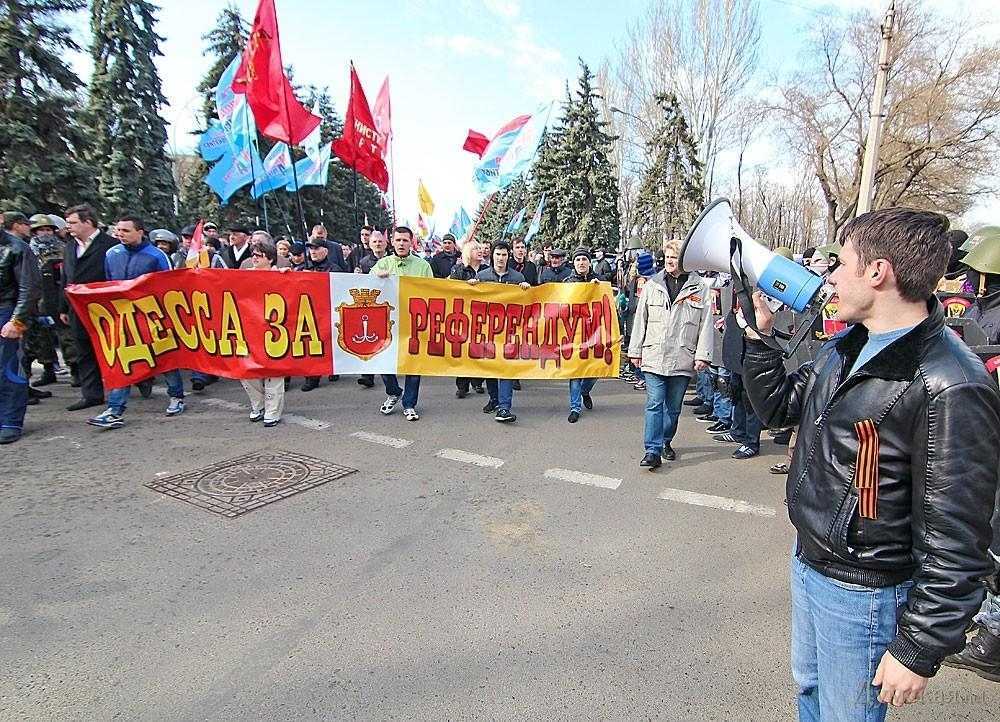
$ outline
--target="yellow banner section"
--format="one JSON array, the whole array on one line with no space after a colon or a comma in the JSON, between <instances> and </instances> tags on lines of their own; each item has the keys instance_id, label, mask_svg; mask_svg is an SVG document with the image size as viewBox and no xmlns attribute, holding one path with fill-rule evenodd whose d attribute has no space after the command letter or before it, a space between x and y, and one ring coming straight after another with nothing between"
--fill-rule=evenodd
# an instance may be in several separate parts
<instances>
[{"instance_id":1,"label":"yellow banner section","mask_svg":"<svg viewBox=\"0 0 1000 722\"><path fill-rule=\"evenodd\" d=\"M552 283L526 289L515 285L484 283L472 285L465 282L405 277L399 279L400 327L397 369L400 374L479 377L511 379L562 379L618 376L621 338L611 286L606 283Z\"/></svg>"}]
</instances>

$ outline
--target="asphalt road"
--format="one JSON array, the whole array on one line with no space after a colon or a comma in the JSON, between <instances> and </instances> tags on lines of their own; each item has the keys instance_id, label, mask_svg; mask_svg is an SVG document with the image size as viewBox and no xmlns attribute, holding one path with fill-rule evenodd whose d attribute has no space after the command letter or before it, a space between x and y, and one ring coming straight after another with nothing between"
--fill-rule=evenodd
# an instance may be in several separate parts
<instances>
[{"instance_id":1,"label":"asphalt road","mask_svg":"<svg viewBox=\"0 0 1000 722\"><path fill-rule=\"evenodd\" d=\"M565 383L531 381L515 397L516 425L502 426L480 412L484 396L456 400L450 379L424 379L417 423L379 415L382 389L365 390L347 377L307 394L288 391L285 422L272 430L248 422L239 384L224 381L188 398L187 413L165 419L165 399L132 399L124 429L106 432L84 425L88 412L64 412L75 391L58 384L55 398L30 409L25 439L1 451L0 500L0 719L227 720L502 718L725 720L794 719L794 690L788 667L787 559L793 536L782 506L783 480L766 472L784 450L766 441L763 457L738 463L685 412L675 445L681 457L654 474L639 468L643 396L617 380L600 381L594 393L596 409L569 425ZM145 483L265 449L297 452L358 471L232 520L147 489ZM987 720L1000 708L1000 686L947 668L933 680L927 700L893 717L906 720Z\"/></svg>"}]
</instances>

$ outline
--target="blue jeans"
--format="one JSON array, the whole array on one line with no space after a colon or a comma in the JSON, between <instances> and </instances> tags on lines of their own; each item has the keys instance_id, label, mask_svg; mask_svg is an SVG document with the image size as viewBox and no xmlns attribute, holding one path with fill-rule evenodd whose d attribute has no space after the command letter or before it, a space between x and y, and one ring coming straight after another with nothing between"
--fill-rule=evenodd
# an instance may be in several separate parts
<instances>
[{"instance_id":1,"label":"blue jeans","mask_svg":"<svg viewBox=\"0 0 1000 722\"><path fill-rule=\"evenodd\" d=\"M487 392L491 401L497 405L499 409L510 411L512 407L513 391L513 381L501 379L486 379Z\"/></svg>"},{"instance_id":2,"label":"blue jeans","mask_svg":"<svg viewBox=\"0 0 1000 722\"><path fill-rule=\"evenodd\" d=\"M714 415L721 421L731 426L732 408L732 401L729 395L729 390L723 391L718 388L723 382L728 386L730 380L731 374L729 370L723 367L718 367L715 371L718 381L716 388L713 392L712 401Z\"/></svg>"},{"instance_id":3,"label":"blue jeans","mask_svg":"<svg viewBox=\"0 0 1000 722\"><path fill-rule=\"evenodd\" d=\"M382 378L387 395L402 397L402 404L404 409L415 409L418 399L421 377L417 375L406 375L404 382L404 389L400 388L396 374L383 374Z\"/></svg>"},{"instance_id":4,"label":"blue jeans","mask_svg":"<svg viewBox=\"0 0 1000 722\"><path fill-rule=\"evenodd\" d=\"M583 379L571 379L569 382L569 403L570 411L574 411L578 413L582 411L582 396L590 394L597 382L597 378L587 378Z\"/></svg>"},{"instance_id":5,"label":"blue jeans","mask_svg":"<svg viewBox=\"0 0 1000 722\"><path fill-rule=\"evenodd\" d=\"M707 369L697 373L695 387L697 397L703 400L703 403L710 403L714 395L714 388L712 383L711 372Z\"/></svg>"},{"instance_id":6,"label":"blue jeans","mask_svg":"<svg viewBox=\"0 0 1000 722\"><path fill-rule=\"evenodd\" d=\"M670 444L675 434L685 392L690 380L687 376L664 376L650 372L645 372L646 389L647 397L645 411L644 436L644 445L646 453L662 454L664 446Z\"/></svg>"},{"instance_id":7,"label":"blue jeans","mask_svg":"<svg viewBox=\"0 0 1000 722\"><path fill-rule=\"evenodd\" d=\"M761 422L754 411L744 386L741 374L731 373L730 386L733 398L731 431L738 440L754 450L759 452L762 427Z\"/></svg>"},{"instance_id":8,"label":"blue jeans","mask_svg":"<svg viewBox=\"0 0 1000 722\"><path fill-rule=\"evenodd\" d=\"M0 338L0 428L22 430L28 399L28 378L23 375L21 367L21 340ZM0 307L0 327L10 321L13 311L13 306Z\"/></svg>"},{"instance_id":9,"label":"blue jeans","mask_svg":"<svg viewBox=\"0 0 1000 722\"><path fill-rule=\"evenodd\" d=\"M1000 636L1000 597L988 592L980 611L976 616L975 621L987 629L995 636Z\"/></svg>"},{"instance_id":10,"label":"blue jeans","mask_svg":"<svg viewBox=\"0 0 1000 722\"><path fill-rule=\"evenodd\" d=\"M879 688L872 686L871 682L883 655L897 633L897 613L906 604L913 581L908 581L896 586L873 588L836 581L809 567L793 554L790 567L792 615L791 657L793 676L798 686L799 722L883 722L888 707L878 701Z\"/></svg>"},{"instance_id":11,"label":"blue jeans","mask_svg":"<svg viewBox=\"0 0 1000 722\"><path fill-rule=\"evenodd\" d=\"M126 408L131 386L127 386L120 388L112 389L107 395L107 401L108 407L115 415L122 416ZM184 398L184 392L183 381L179 370L176 369L162 374L167 385L168 395L172 398Z\"/></svg>"}]
</instances>

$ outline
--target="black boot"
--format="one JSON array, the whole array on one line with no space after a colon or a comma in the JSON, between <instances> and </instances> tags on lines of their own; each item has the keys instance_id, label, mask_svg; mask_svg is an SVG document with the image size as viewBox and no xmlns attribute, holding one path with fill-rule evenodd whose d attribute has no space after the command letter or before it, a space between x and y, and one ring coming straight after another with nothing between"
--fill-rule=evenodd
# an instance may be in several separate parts
<instances>
[{"instance_id":1,"label":"black boot","mask_svg":"<svg viewBox=\"0 0 1000 722\"><path fill-rule=\"evenodd\" d=\"M45 364L43 373L40 379L32 385L39 387L49 385L57 382L53 364Z\"/></svg>"},{"instance_id":2,"label":"black boot","mask_svg":"<svg viewBox=\"0 0 1000 722\"><path fill-rule=\"evenodd\" d=\"M52 393L49 391L38 390L33 387L29 386L28 389L28 393L29 399L46 399L52 397Z\"/></svg>"},{"instance_id":3,"label":"black boot","mask_svg":"<svg viewBox=\"0 0 1000 722\"><path fill-rule=\"evenodd\" d=\"M302 392L308 392L313 390L319 387L320 383L320 377L306 377L306 378L301 388Z\"/></svg>"},{"instance_id":4,"label":"black boot","mask_svg":"<svg viewBox=\"0 0 1000 722\"><path fill-rule=\"evenodd\" d=\"M962 651L946 658L942 663L947 666L973 671L981 677L994 682L1000 682L1000 638L984 628L980 628L978 632L971 638Z\"/></svg>"}]
</instances>

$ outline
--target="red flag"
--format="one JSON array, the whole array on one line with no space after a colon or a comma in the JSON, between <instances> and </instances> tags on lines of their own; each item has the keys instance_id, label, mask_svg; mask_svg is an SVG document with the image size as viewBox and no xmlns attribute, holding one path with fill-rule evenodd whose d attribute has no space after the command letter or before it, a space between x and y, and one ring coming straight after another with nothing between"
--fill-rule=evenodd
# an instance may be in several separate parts
<instances>
[{"instance_id":1,"label":"red flag","mask_svg":"<svg viewBox=\"0 0 1000 722\"><path fill-rule=\"evenodd\" d=\"M294 92L285 73L281 58L279 34L274 0L260 0L240 67L235 75L232 88L235 92L245 93L258 127L264 135L291 145L297 145L319 125L321 119L313 114L295 98Z\"/></svg>"},{"instance_id":2,"label":"red flag","mask_svg":"<svg viewBox=\"0 0 1000 722\"><path fill-rule=\"evenodd\" d=\"M333 152L347 165L374 183L385 193L388 189L388 172L385 162L380 154L379 134L363 89L352 62L351 64L351 93L345 120L343 136L332 143Z\"/></svg>"},{"instance_id":3,"label":"red flag","mask_svg":"<svg viewBox=\"0 0 1000 722\"><path fill-rule=\"evenodd\" d=\"M373 111L375 127L378 132L378 143L380 156L384 161L387 157L389 145L392 139L391 122L391 109L389 87L389 79L387 75L376 98Z\"/></svg>"},{"instance_id":4,"label":"red flag","mask_svg":"<svg viewBox=\"0 0 1000 722\"><path fill-rule=\"evenodd\" d=\"M470 129L462 149L476 154L480 158L490 142L486 136L476 131Z\"/></svg>"}]
</instances>

